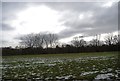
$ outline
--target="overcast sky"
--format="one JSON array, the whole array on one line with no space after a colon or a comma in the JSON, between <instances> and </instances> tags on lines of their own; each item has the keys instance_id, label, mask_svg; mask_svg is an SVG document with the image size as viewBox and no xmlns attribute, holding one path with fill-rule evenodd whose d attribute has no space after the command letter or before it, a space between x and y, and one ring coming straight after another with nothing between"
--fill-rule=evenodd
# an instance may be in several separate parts
<instances>
[{"instance_id":1,"label":"overcast sky","mask_svg":"<svg viewBox=\"0 0 120 81\"><path fill-rule=\"evenodd\" d=\"M85 35L89 36L98 34L102 34L114 32L118 31L118 4L119 3L110 1L108 2L43 2L2 2L2 24L1 28L2 34L0 34L3 47L4 46L15 46L17 45L19 41L15 38L17 37L26 34L33 33L46 32L50 33L54 33L58 34L62 42L68 42L70 39L71 38L77 35Z\"/></svg>"}]
</instances>

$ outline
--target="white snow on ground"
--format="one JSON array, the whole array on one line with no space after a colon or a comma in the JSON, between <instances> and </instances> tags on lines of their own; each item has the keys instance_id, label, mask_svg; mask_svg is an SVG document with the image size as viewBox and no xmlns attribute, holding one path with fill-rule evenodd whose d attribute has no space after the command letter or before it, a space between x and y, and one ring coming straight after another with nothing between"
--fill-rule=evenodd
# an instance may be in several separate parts
<instances>
[{"instance_id":1,"label":"white snow on ground","mask_svg":"<svg viewBox=\"0 0 120 81\"><path fill-rule=\"evenodd\" d=\"M111 73L106 73L108 74L100 74L95 77L95 79L98 79L96 80L101 79L111 79L109 78L115 76L115 75Z\"/></svg>"},{"instance_id":2,"label":"white snow on ground","mask_svg":"<svg viewBox=\"0 0 120 81\"><path fill-rule=\"evenodd\" d=\"M87 72L81 73L81 76L84 76L90 74L98 73L100 71L96 71L92 72Z\"/></svg>"}]
</instances>

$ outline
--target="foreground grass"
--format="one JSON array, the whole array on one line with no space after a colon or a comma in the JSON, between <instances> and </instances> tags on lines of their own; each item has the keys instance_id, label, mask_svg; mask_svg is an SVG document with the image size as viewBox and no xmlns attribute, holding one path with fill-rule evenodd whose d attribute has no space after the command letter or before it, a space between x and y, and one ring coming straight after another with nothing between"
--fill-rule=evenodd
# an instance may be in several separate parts
<instances>
[{"instance_id":1,"label":"foreground grass","mask_svg":"<svg viewBox=\"0 0 120 81\"><path fill-rule=\"evenodd\" d=\"M83 80L88 79L86 80L91 80L95 79L96 76L100 74L105 74L109 73L113 74L109 77L106 78L110 78L115 79L117 78L117 71L120 70L116 67L117 63L117 59L118 52L101 52L97 53L97 52L95 53L88 53L70 54L53 54L35 55L28 55L10 56L4 56L3 59L3 76L2 74L3 79L40 79L47 80L51 79L55 80L57 79L61 80L64 79L78 79Z\"/></svg>"}]
</instances>

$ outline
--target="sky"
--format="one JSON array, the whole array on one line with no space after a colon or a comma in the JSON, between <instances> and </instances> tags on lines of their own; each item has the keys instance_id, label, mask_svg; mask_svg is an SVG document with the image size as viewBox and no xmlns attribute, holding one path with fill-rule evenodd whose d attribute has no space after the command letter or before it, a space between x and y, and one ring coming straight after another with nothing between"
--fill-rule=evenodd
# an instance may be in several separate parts
<instances>
[{"instance_id":1,"label":"sky","mask_svg":"<svg viewBox=\"0 0 120 81\"><path fill-rule=\"evenodd\" d=\"M97 34L101 34L104 35L107 33L115 32L115 34L118 30L118 2L109 1L97 2L92 2L88 1L90 2L2 2L2 14L1 16L2 20L0 28L0 31L3 33L0 33L0 41L2 41L2 45L1 43L0 46L15 46L19 45L19 40L16 38L22 35L33 33L41 33L39 32L46 33L53 33L58 34L60 40L59 41L63 43L67 43L71 41L73 37L78 36L87 36L89 37L85 39L88 40L89 40L92 38L88 36L93 36Z\"/></svg>"}]
</instances>

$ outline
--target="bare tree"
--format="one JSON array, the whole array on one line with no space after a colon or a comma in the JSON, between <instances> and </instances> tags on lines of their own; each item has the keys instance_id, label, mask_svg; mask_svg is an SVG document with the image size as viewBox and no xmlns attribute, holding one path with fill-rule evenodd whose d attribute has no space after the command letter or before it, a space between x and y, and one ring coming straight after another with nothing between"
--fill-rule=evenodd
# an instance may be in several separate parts
<instances>
[{"instance_id":1,"label":"bare tree","mask_svg":"<svg viewBox=\"0 0 120 81\"><path fill-rule=\"evenodd\" d=\"M82 38L79 42L80 45L78 46L82 47L80 46L84 46L88 43L83 39Z\"/></svg>"},{"instance_id":2,"label":"bare tree","mask_svg":"<svg viewBox=\"0 0 120 81\"><path fill-rule=\"evenodd\" d=\"M34 37L33 41L34 39L34 47L43 47L44 35L43 35L39 33L40 34L35 34Z\"/></svg>"},{"instance_id":3,"label":"bare tree","mask_svg":"<svg viewBox=\"0 0 120 81\"><path fill-rule=\"evenodd\" d=\"M79 47L79 38L78 37L74 37L72 41L70 42L74 45L72 46Z\"/></svg>"},{"instance_id":4,"label":"bare tree","mask_svg":"<svg viewBox=\"0 0 120 81\"><path fill-rule=\"evenodd\" d=\"M45 47L48 48L49 44L49 38L47 34L44 34L43 36L44 42L43 42Z\"/></svg>"},{"instance_id":5,"label":"bare tree","mask_svg":"<svg viewBox=\"0 0 120 81\"><path fill-rule=\"evenodd\" d=\"M30 48L36 47L34 48L38 47L42 47L45 46L47 48L49 47L47 46L52 47L56 46L58 39L57 35L55 34L42 34L38 33L40 34L31 34L25 35L21 37L20 38L21 42L20 43L26 47L32 47Z\"/></svg>"},{"instance_id":6,"label":"bare tree","mask_svg":"<svg viewBox=\"0 0 120 81\"><path fill-rule=\"evenodd\" d=\"M58 41L58 36L55 34L53 34L49 33L51 34L46 34L44 38L45 44L46 42L46 47L49 47L47 46L52 47L56 46L56 45Z\"/></svg>"},{"instance_id":7,"label":"bare tree","mask_svg":"<svg viewBox=\"0 0 120 81\"><path fill-rule=\"evenodd\" d=\"M114 35L113 38L113 44L119 44L120 40L119 35Z\"/></svg>"},{"instance_id":8,"label":"bare tree","mask_svg":"<svg viewBox=\"0 0 120 81\"><path fill-rule=\"evenodd\" d=\"M97 35L96 33L94 40L93 38L90 42L89 40L90 45L95 46L99 46L103 44L102 40L101 42L100 39L101 35L99 34Z\"/></svg>"},{"instance_id":9,"label":"bare tree","mask_svg":"<svg viewBox=\"0 0 120 81\"><path fill-rule=\"evenodd\" d=\"M118 33L118 44L120 44L120 35Z\"/></svg>"},{"instance_id":10,"label":"bare tree","mask_svg":"<svg viewBox=\"0 0 120 81\"><path fill-rule=\"evenodd\" d=\"M25 35L21 37L20 38L21 41L20 44L26 47L34 47L34 34L27 34L29 35Z\"/></svg>"},{"instance_id":11,"label":"bare tree","mask_svg":"<svg viewBox=\"0 0 120 81\"><path fill-rule=\"evenodd\" d=\"M99 46L100 45L100 41L97 39L93 39L90 41L90 45L95 46Z\"/></svg>"},{"instance_id":12,"label":"bare tree","mask_svg":"<svg viewBox=\"0 0 120 81\"><path fill-rule=\"evenodd\" d=\"M114 41L114 37L113 34L108 34L105 38L105 44L108 45L112 45Z\"/></svg>"},{"instance_id":13,"label":"bare tree","mask_svg":"<svg viewBox=\"0 0 120 81\"><path fill-rule=\"evenodd\" d=\"M72 41L70 42L74 45L72 46L78 47L85 46L86 45L86 41L83 39L78 38L80 37L74 37Z\"/></svg>"},{"instance_id":14,"label":"bare tree","mask_svg":"<svg viewBox=\"0 0 120 81\"><path fill-rule=\"evenodd\" d=\"M43 36L40 34L35 34L31 33L33 34L28 34L21 37L20 36L21 43L20 41L21 45L22 45L26 47L32 47L30 48L37 47L42 47L43 41Z\"/></svg>"}]
</instances>

